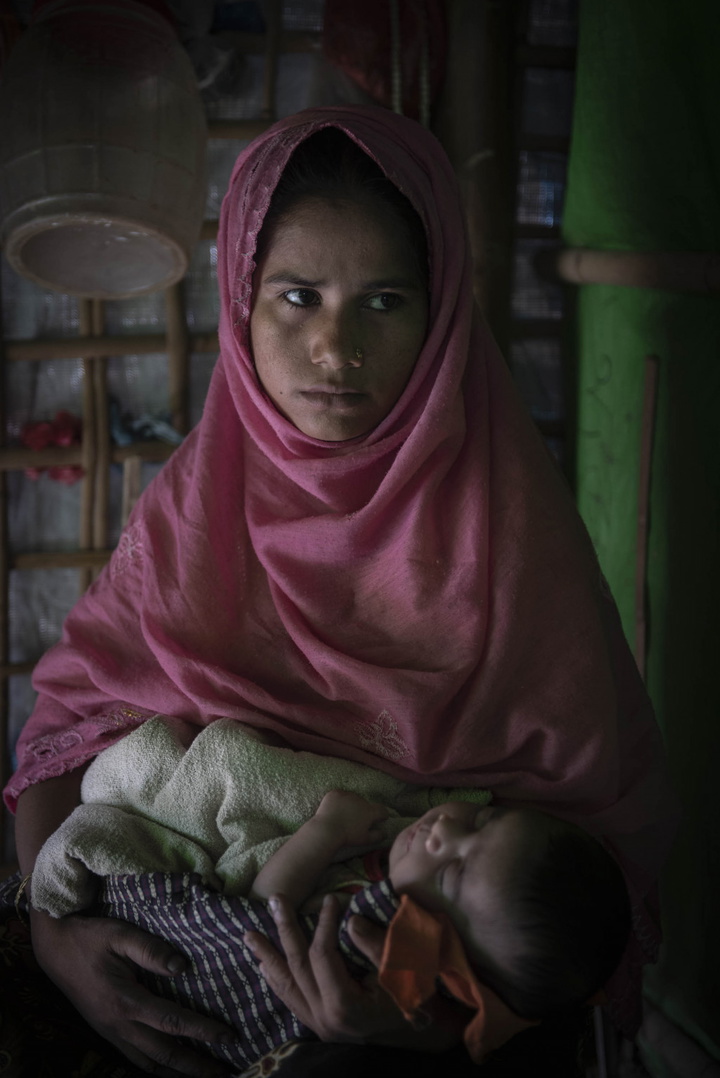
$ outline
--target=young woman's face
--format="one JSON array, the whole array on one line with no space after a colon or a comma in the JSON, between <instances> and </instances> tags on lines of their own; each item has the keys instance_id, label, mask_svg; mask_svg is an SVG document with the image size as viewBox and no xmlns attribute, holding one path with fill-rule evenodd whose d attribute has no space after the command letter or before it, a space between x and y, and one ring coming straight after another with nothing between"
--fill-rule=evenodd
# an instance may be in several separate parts
<instances>
[{"instance_id":1,"label":"young woman's face","mask_svg":"<svg viewBox=\"0 0 720 1078\"><path fill-rule=\"evenodd\" d=\"M428 305L426 290L412 250L393 211L349 202L331 202L315 199L304 201L279 222L256 269L250 330L252 352L258 379L278 410L306 435L333 443L362 436L377 426L391 410L409 379L426 336Z\"/></svg>"}]
</instances>

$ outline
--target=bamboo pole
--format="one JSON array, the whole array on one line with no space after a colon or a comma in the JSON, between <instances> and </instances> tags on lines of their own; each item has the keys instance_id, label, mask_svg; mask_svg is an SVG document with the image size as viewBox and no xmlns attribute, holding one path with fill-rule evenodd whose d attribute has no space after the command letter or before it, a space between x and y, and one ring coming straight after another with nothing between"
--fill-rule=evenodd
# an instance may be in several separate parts
<instances>
[{"instance_id":1,"label":"bamboo pole","mask_svg":"<svg viewBox=\"0 0 720 1078\"><path fill-rule=\"evenodd\" d=\"M7 672L9 649L9 550L7 520L7 484L5 475L0 473L0 781L4 787L11 774L11 754L9 740L9 689ZM3 802L0 798L0 848L2 852L1 861L3 876L15 868L10 862L10 852L8 845L7 811ZM6 427L5 378L0 376L0 445L4 445ZM3 358L2 335L0 335L0 362ZM0 293L0 318L2 309L2 297Z\"/></svg>"},{"instance_id":2,"label":"bamboo pole","mask_svg":"<svg viewBox=\"0 0 720 1078\"><path fill-rule=\"evenodd\" d=\"M274 121L267 119L225 120L215 120L208 123L208 139L251 140L266 132Z\"/></svg>"},{"instance_id":3,"label":"bamboo pole","mask_svg":"<svg viewBox=\"0 0 720 1078\"><path fill-rule=\"evenodd\" d=\"M0 473L23 470L34 467L46 468L82 465L84 459L82 446L51 447L41 450L32 450L25 447L10 447L0 448ZM136 457L148 463L161 463L169 459L176 447L167 443L156 441L133 443L127 446L111 446L108 459L114 463L124 463L129 457Z\"/></svg>"},{"instance_id":4,"label":"bamboo pole","mask_svg":"<svg viewBox=\"0 0 720 1078\"><path fill-rule=\"evenodd\" d=\"M92 547L96 550L102 550L107 546L109 497L111 437L109 422L109 406L107 388L107 357L99 356L93 360L93 389L96 430L96 451L92 532ZM92 336L101 337L104 326L104 306L101 300L95 298L92 302ZM93 579L98 575L94 572Z\"/></svg>"},{"instance_id":5,"label":"bamboo pole","mask_svg":"<svg viewBox=\"0 0 720 1078\"><path fill-rule=\"evenodd\" d=\"M137 456L128 456L124 462L123 467L123 475L121 509L121 528L125 528L133 508L141 493L142 479L142 459Z\"/></svg>"},{"instance_id":6,"label":"bamboo pole","mask_svg":"<svg viewBox=\"0 0 720 1078\"><path fill-rule=\"evenodd\" d=\"M94 384L94 359L86 355L83 359L83 381L82 404L83 421L81 455L81 461L84 472L80 514L79 543L80 549L91 549L93 537L93 518L95 495L96 435L96 426ZM83 336L91 337L93 324L92 303L91 299L81 299L79 303L80 331ZM81 592L86 590L92 581L92 575L88 570L82 569L79 575L79 584Z\"/></svg>"},{"instance_id":7,"label":"bamboo pole","mask_svg":"<svg viewBox=\"0 0 720 1078\"><path fill-rule=\"evenodd\" d=\"M10 556L9 564L12 569L23 570L77 568L102 568L110 558L112 551L108 549L99 549L95 550L21 552Z\"/></svg>"},{"instance_id":8,"label":"bamboo pole","mask_svg":"<svg viewBox=\"0 0 720 1078\"><path fill-rule=\"evenodd\" d=\"M271 124L275 121L277 113L276 107L278 58L280 47L280 37L282 29L282 11L281 0L267 0L264 9L266 25L266 41L263 98L263 104L261 112L261 118Z\"/></svg>"},{"instance_id":9,"label":"bamboo pole","mask_svg":"<svg viewBox=\"0 0 720 1078\"><path fill-rule=\"evenodd\" d=\"M282 30L279 36L279 45L281 53L319 53L322 48L322 36L321 32ZM232 31L224 31L217 34L213 34L213 38L218 40L218 44L230 46L240 53L257 55L264 53L266 48L265 35L261 33L255 34Z\"/></svg>"},{"instance_id":10,"label":"bamboo pole","mask_svg":"<svg viewBox=\"0 0 720 1078\"><path fill-rule=\"evenodd\" d=\"M398 0L390 0L389 8L390 24L391 68L391 109L397 114L403 114L403 91L401 57L401 45L400 22Z\"/></svg>"},{"instance_id":11,"label":"bamboo pole","mask_svg":"<svg viewBox=\"0 0 720 1078\"><path fill-rule=\"evenodd\" d=\"M429 30L426 6L421 4L418 11L420 31L419 100L419 119L424 127L430 127L431 111Z\"/></svg>"},{"instance_id":12,"label":"bamboo pole","mask_svg":"<svg viewBox=\"0 0 720 1078\"><path fill-rule=\"evenodd\" d=\"M205 219L202 224L199 238L201 241L206 240L213 240L217 239L219 225L219 221L216 219Z\"/></svg>"},{"instance_id":13,"label":"bamboo pole","mask_svg":"<svg viewBox=\"0 0 720 1078\"><path fill-rule=\"evenodd\" d=\"M182 284L178 283L165 291L167 349L170 411L174 428L183 435L187 433L189 428L189 364L188 333L184 307Z\"/></svg>"},{"instance_id":14,"label":"bamboo pole","mask_svg":"<svg viewBox=\"0 0 720 1078\"><path fill-rule=\"evenodd\" d=\"M458 177L467 216L473 261L474 294L502 349L507 351L510 334L509 297L511 293L516 165L513 54L516 42L515 4L479 3L475 0L446 0L448 53L452 57L439 98L433 111L433 128L447 151Z\"/></svg>"},{"instance_id":15,"label":"bamboo pole","mask_svg":"<svg viewBox=\"0 0 720 1078\"><path fill-rule=\"evenodd\" d=\"M567 248L557 251L544 251L537 259L538 269L549 276L575 284L600 284L659 289L668 291L710 293L720 291L720 254L712 252L670 252L602 251L583 248Z\"/></svg>"},{"instance_id":16,"label":"bamboo pole","mask_svg":"<svg viewBox=\"0 0 720 1078\"><path fill-rule=\"evenodd\" d=\"M635 604L635 658L643 680L646 674L647 635L647 570L649 515L651 484L651 477L659 367L659 358L653 354L645 357L644 389L641 434L636 549Z\"/></svg>"},{"instance_id":17,"label":"bamboo pole","mask_svg":"<svg viewBox=\"0 0 720 1078\"><path fill-rule=\"evenodd\" d=\"M7 678L14 676L26 676L31 675L36 665L34 660L27 660L25 661L13 663L7 662L0 664L0 677L3 683L7 688ZM8 773L7 777L9 778L9 747L5 741L7 758ZM5 852L3 860L7 862L7 850ZM4 812L4 804L0 813Z\"/></svg>"},{"instance_id":18,"label":"bamboo pole","mask_svg":"<svg viewBox=\"0 0 720 1078\"><path fill-rule=\"evenodd\" d=\"M24 447L3 447L0 451L0 472L16 471L34 467L48 468L46 467L81 465L83 461L83 451L80 445L70 447L50 447L40 450L34 450Z\"/></svg>"},{"instance_id":19,"label":"bamboo pole","mask_svg":"<svg viewBox=\"0 0 720 1078\"><path fill-rule=\"evenodd\" d=\"M113 446L111 458L114 462L124 463L128 459L136 457L147 463L162 463L169 459L177 446L158 441L150 441L148 442L137 442L124 446Z\"/></svg>"},{"instance_id":20,"label":"bamboo pole","mask_svg":"<svg viewBox=\"0 0 720 1078\"><path fill-rule=\"evenodd\" d=\"M68 337L27 340L9 340L5 342L5 360L9 362L34 361L47 359L90 358L98 354L109 356L160 354L167 351L167 338L165 334L128 335L102 336L96 338ZM201 333L189 335L189 347L192 352L211 353L219 351L218 333Z\"/></svg>"},{"instance_id":21,"label":"bamboo pole","mask_svg":"<svg viewBox=\"0 0 720 1078\"><path fill-rule=\"evenodd\" d=\"M561 318L547 318L543 319L515 319L509 327L509 338L517 340L549 337L557 339L562 335L563 325Z\"/></svg>"}]
</instances>

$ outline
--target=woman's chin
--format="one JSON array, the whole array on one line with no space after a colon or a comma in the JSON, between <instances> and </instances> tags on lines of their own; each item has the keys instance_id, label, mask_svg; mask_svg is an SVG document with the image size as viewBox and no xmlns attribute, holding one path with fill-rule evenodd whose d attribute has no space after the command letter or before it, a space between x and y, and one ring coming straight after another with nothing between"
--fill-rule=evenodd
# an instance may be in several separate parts
<instances>
[{"instance_id":1,"label":"woman's chin","mask_svg":"<svg viewBox=\"0 0 720 1078\"><path fill-rule=\"evenodd\" d=\"M307 436L318 440L330 442L342 442L355 439L369 433L377 424L376 420L354 415L336 413L319 416L288 417L298 429Z\"/></svg>"}]
</instances>

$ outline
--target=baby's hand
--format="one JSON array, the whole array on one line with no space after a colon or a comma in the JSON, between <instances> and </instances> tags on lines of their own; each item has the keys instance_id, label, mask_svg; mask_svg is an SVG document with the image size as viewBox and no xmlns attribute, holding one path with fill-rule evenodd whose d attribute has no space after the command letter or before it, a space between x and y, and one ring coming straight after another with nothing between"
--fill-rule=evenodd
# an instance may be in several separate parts
<instances>
[{"instance_id":1,"label":"baby's hand","mask_svg":"<svg viewBox=\"0 0 720 1078\"><path fill-rule=\"evenodd\" d=\"M323 798L315 814L315 819L331 829L336 836L339 847L350 846L362 846L381 841L384 837L383 829L379 826L390 814L386 807L377 803L371 803L361 796L347 791L334 790L328 792Z\"/></svg>"}]
</instances>

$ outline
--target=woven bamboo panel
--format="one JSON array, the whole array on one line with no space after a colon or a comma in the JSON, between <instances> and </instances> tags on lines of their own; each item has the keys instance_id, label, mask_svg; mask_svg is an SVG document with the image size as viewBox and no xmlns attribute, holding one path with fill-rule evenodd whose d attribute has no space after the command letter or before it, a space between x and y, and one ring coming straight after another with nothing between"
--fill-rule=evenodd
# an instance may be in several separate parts
<instances>
[{"instance_id":1,"label":"woven bamboo panel","mask_svg":"<svg viewBox=\"0 0 720 1078\"><path fill-rule=\"evenodd\" d=\"M9 662L9 573L18 569L77 569L80 593L91 584L113 553L108 540L108 514L111 464L122 463L121 521L124 525L140 493L142 464L163 462L171 455L173 447L160 441L138 441L126 446L113 445L109 421L110 407L107 379L108 357L124 355L163 354L167 357L168 396L173 427L182 436L189 431L189 361L191 353L218 353L217 333L190 333L184 307L184 281L165 291L166 333L106 335L103 300L79 300L79 332L76 336L27 340L2 340L1 362L10 363L82 358L82 444L68 448L50 447L36 451L21 447L0 445L0 776L4 785L12 770L8 724L8 686L10 677L31 673L34 662ZM7 472L34 467L78 465L84 469L76 551L34 551L10 552L8 544L7 494ZM243 53L264 52L265 63L261 114L255 119L236 121L211 121L208 125L209 139L251 139L266 130L276 119L276 94L279 52L315 51L320 47L318 34L283 32L281 0L265 4L267 30L264 35L230 35L231 43ZM15 869L7 812L2 805L0 815L2 851L0 877ZM217 221L204 222L200 239L213 239L217 233ZM5 401L0 396L0 430L5 431Z\"/></svg>"}]
</instances>

